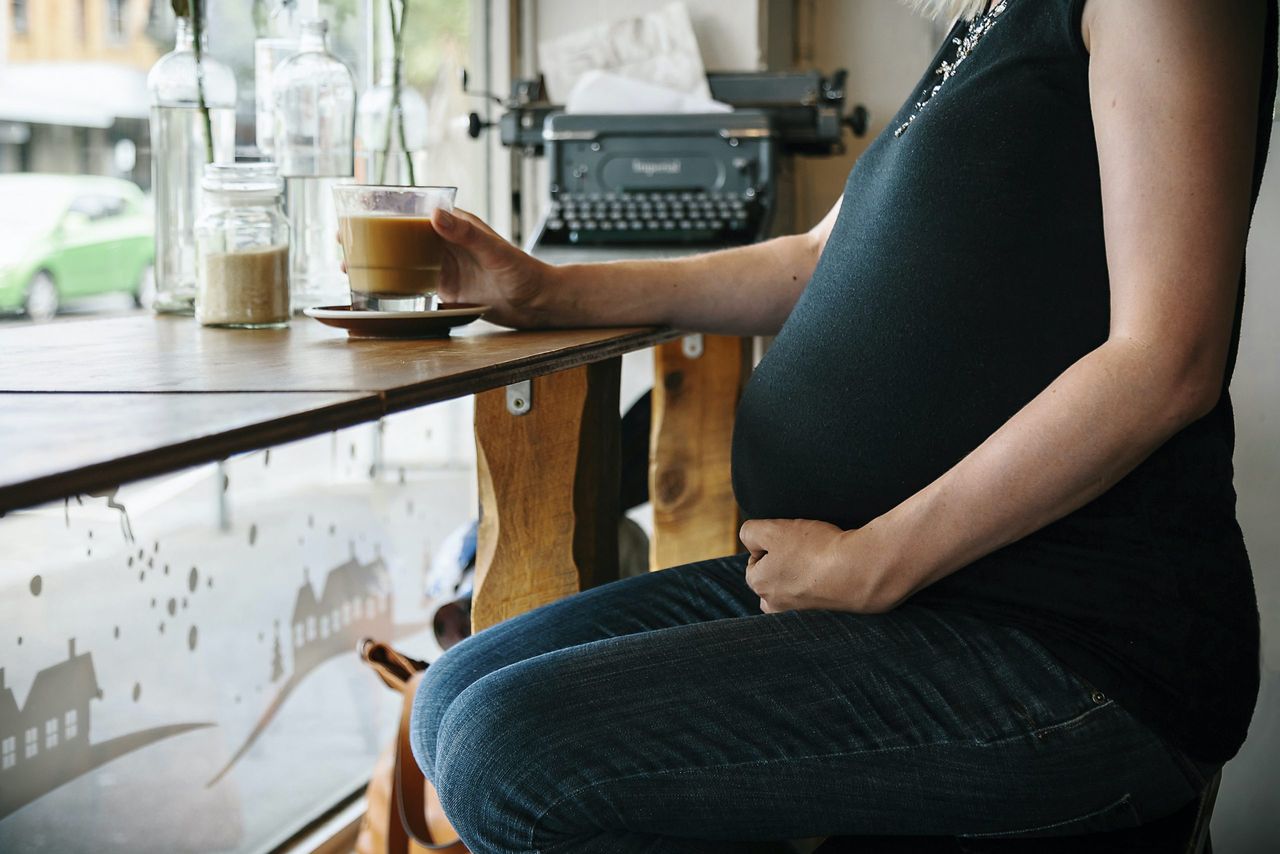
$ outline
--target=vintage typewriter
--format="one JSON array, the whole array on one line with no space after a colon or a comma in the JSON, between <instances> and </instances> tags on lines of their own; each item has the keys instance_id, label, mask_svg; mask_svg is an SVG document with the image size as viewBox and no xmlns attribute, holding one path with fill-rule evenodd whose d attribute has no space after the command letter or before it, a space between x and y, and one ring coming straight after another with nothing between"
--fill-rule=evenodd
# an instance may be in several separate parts
<instances>
[{"instance_id":1,"label":"vintage typewriter","mask_svg":"<svg viewBox=\"0 0 1280 854\"><path fill-rule=\"evenodd\" d=\"M553 114L546 119L543 136L550 167L548 205L535 242L542 246L629 245L673 245L724 246L751 243L767 234L770 222L776 158L775 133L768 115L758 111L745 110L722 114L639 116L604 116Z\"/></svg>"},{"instance_id":2,"label":"vintage typewriter","mask_svg":"<svg viewBox=\"0 0 1280 854\"><path fill-rule=\"evenodd\" d=\"M545 213L524 242L538 256L560 262L589 258L667 256L755 242L770 236L778 204L780 159L792 155L828 155L842 152L845 127L861 136L868 117L861 106L844 115L846 73L842 70L827 78L816 72L795 73L753 72L707 74L712 97L734 107L733 112L705 114L611 115L568 114L546 101L539 80L518 81L506 112L496 123L503 143L530 156L545 155L549 164ZM472 115L472 136L478 135L485 123Z\"/></svg>"}]
</instances>

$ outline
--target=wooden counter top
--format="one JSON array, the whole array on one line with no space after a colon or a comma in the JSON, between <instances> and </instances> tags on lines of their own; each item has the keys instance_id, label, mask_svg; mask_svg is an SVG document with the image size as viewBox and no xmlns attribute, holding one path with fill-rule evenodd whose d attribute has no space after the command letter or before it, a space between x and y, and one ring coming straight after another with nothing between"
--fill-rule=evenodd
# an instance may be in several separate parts
<instances>
[{"instance_id":1,"label":"wooden counter top","mask_svg":"<svg viewBox=\"0 0 1280 854\"><path fill-rule=\"evenodd\" d=\"M0 328L0 512L84 492L375 419L389 413L470 394L604 360L678 337L670 330L647 328L515 332L478 321L443 340L348 340L346 333L300 317L286 330L255 331L202 328L190 318L136 316Z\"/></svg>"}]
</instances>

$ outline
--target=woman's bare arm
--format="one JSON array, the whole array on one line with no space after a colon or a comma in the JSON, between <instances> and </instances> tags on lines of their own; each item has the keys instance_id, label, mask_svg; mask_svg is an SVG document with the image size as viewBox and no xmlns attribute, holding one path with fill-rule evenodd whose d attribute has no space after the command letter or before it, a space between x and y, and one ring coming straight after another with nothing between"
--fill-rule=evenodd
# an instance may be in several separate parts
<instances>
[{"instance_id":1,"label":"woman's bare arm","mask_svg":"<svg viewBox=\"0 0 1280 854\"><path fill-rule=\"evenodd\" d=\"M915 591L1073 511L1107 490L1177 431L1209 412L1221 395L1246 237L1253 170L1264 13L1262 0L1207 4L1199 0L1089 0L1085 20L1090 59L1090 92L1101 169L1105 233L1111 289L1111 326L1108 341L1073 365L968 456L932 484L862 529L843 533L816 522L747 522L742 539L762 559L753 567L753 585L771 611L791 607L833 607L872 611L889 609ZM824 557L815 580L795 571L805 550Z\"/></svg>"},{"instance_id":2,"label":"woman's bare arm","mask_svg":"<svg viewBox=\"0 0 1280 854\"><path fill-rule=\"evenodd\" d=\"M747 335L776 333L790 312L816 266L839 209L840 202L810 231L747 246L678 259L553 266L534 259L505 241L475 216L461 211L455 217L436 215L436 229L450 244L440 293L446 300L494 304L489 318L514 327L669 325L692 331Z\"/></svg>"}]
</instances>

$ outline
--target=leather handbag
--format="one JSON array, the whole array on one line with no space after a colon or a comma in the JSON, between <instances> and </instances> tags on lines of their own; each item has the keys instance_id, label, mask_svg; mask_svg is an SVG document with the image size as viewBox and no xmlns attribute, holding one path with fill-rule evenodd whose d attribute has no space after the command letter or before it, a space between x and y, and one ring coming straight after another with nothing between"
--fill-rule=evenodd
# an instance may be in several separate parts
<instances>
[{"instance_id":1,"label":"leather handbag","mask_svg":"<svg viewBox=\"0 0 1280 854\"><path fill-rule=\"evenodd\" d=\"M358 654L388 686L402 695L403 701L398 733L395 742L386 749L375 766L366 795L367 810L356 843L357 854L416 854L423 851L436 851L448 854L470 854L445 816L436 790L423 774L411 752L409 727L414 698L427 664L400 653L389 645L364 638L357 646Z\"/></svg>"}]
</instances>

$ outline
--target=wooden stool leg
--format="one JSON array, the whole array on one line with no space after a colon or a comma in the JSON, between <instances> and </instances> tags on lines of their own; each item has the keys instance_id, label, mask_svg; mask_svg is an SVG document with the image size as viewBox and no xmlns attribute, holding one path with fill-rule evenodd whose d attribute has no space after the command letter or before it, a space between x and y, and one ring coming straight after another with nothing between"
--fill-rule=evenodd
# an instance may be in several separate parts
<instances>
[{"instance_id":1,"label":"wooden stool leg","mask_svg":"<svg viewBox=\"0 0 1280 854\"><path fill-rule=\"evenodd\" d=\"M650 569L657 569L734 553L741 548L737 536L742 518L733 496L730 475L731 437L736 406L751 370L752 341L748 338L717 336L691 336L655 348L655 381L651 441L650 492L654 516L654 531L650 551Z\"/></svg>"},{"instance_id":2,"label":"wooden stool leg","mask_svg":"<svg viewBox=\"0 0 1280 854\"><path fill-rule=\"evenodd\" d=\"M522 394L508 402L508 388L477 394L475 426L481 511L472 617L474 631L618 576L617 527L619 512L619 389L620 359L613 359L534 379L526 401Z\"/></svg>"}]
</instances>

